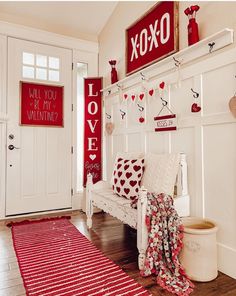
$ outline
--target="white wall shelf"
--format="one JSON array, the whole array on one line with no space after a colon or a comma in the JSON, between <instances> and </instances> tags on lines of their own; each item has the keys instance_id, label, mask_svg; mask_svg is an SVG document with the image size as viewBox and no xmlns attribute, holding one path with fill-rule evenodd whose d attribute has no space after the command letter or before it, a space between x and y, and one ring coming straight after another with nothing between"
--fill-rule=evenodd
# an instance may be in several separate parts
<instances>
[{"instance_id":1,"label":"white wall shelf","mask_svg":"<svg viewBox=\"0 0 236 296\"><path fill-rule=\"evenodd\" d=\"M142 79L148 80L159 75L167 72L176 69L176 61L179 61L181 63L181 67L186 65L191 62L206 56L212 54L226 46L231 45L234 41L234 30L226 28L202 40L197 43L182 50L176 53L137 72L121 80L114 84L108 86L102 90L105 96L113 95L117 93L121 90L124 90L139 83Z\"/></svg>"}]
</instances>

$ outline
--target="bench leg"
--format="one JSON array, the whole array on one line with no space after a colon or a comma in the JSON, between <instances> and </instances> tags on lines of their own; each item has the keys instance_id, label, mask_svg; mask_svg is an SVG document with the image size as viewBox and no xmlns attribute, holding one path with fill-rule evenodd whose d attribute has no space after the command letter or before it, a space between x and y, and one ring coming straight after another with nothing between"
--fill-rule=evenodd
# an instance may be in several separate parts
<instances>
[{"instance_id":1,"label":"bench leg","mask_svg":"<svg viewBox=\"0 0 236 296\"><path fill-rule=\"evenodd\" d=\"M147 244L148 236L146 224L146 217L147 197L147 190L142 187L139 194L138 204L137 208L138 212L137 231L137 246L139 253L138 261L139 269L142 270L144 269L144 266L146 255Z\"/></svg>"},{"instance_id":2,"label":"bench leg","mask_svg":"<svg viewBox=\"0 0 236 296\"><path fill-rule=\"evenodd\" d=\"M92 175L90 174L87 175L86 192L86 210L87 222L87 226L89 229L92 228L92 218L93 212L92 195L91 190L93 183L92 179Z\"/></svg>"}]
</instances>

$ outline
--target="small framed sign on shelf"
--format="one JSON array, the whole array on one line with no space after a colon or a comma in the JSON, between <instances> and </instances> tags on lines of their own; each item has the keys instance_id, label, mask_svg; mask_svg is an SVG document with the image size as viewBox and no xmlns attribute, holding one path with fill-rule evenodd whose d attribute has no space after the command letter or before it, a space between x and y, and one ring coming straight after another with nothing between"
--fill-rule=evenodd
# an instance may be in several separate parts
<instances>
[{"instance_id":1,"label":"small framed sign on shelf","mask_svg":"<svg viewBox=\"0 0 236 296\"><path fill-rule=\"evenodd\" d=\"M138 20L126 29L126 75L129 75L151 64L172 54L178 50L178 2L172 1L164 1L157 4Z\"/></svg>"}]
</instances>

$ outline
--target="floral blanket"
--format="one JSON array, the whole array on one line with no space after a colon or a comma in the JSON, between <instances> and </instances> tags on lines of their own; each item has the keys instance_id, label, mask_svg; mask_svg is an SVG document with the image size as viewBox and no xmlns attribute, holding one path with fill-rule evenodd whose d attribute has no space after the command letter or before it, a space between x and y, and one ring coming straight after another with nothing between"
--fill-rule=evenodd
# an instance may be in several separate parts
<instances>
[{"instance_id":1,"label":"floral blanket","mask_svg":"<svg viewBox=\"0 0 236 296\"><path fill-rule=\"evenodd\" d=\"M173 200L171 196L162 193L160 194L148 193L148 204L147 209L146 222L148 229L148 245L144 270L141 272L142 276L147 276L153 274L157 275L157 283L170 292L177 295L186 296L192 292L194 286L188 278L178 259L178 255L182 247L183 229L182 223L173 205Z\"/></svg>"}]
</instances>

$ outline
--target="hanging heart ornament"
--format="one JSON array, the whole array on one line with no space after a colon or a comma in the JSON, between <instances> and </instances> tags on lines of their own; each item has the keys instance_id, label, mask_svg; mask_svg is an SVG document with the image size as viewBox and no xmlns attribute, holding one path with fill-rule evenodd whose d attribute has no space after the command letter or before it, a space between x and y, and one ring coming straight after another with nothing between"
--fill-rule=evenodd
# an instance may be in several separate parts
<instances>
[{"instance_id":1,"label":"hanging heart ornament","mask_svg":"<svg viewBox=\"0 0 236 296\"><path fill-rule=\"evenodd\" d=\"M163 89L164 89L165 85L165 82L161 82L159 85L160 88Z\"/></svg>"},{"instance_id":2,"label":"hanging heart ornament","mask_svg":"<svg viewBox=\"0 0 236 296\"><path fill-rule=\"evenodd\" d=\"M229 104L229 108L233 116L236 118L236 96L234 96L230 99Z\"/></svg>"},{"instance_id":3,"label":"hanging heart ornament","mask_svg":"<svg viewBox=\"0 0 236 296\"><path fill-rule=\"evenodd\" d=\"M193 103L191 107L191 112L196 113L200 111L201 111L201 107L196 103Z\"/></svg>"},{"instance_id":4,"label":"hanging heart ornament","mask_svg":"<svg viewBox=\"0 0 236 296\"><path fill-rule=\"evenodd\" d=\"M105 128L108 135L111 135L114 129L114 124L110 122L108 122L107 124L106 122Z\"/></svg>"}]
</instances>

